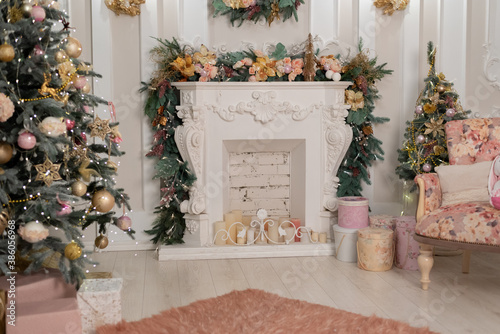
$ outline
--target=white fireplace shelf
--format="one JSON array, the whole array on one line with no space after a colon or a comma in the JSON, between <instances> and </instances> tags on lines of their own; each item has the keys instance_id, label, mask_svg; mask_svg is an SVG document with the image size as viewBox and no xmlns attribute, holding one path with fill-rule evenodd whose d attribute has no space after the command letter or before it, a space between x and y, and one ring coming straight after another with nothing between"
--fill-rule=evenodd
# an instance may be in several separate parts
<instances>
[{"instance_id":1,"label":"white fireplace shelf","mask_svg":"<svg viewBox=\"0 0 500 334\"><path fill-rule=\"evenodd\" d=\"M198 247L184 244L180 245L164 246L158 249L158 261L179 260L221 259L255 258L278 257L318 256L330 256L335 254L335 248L333 243L304 244L296 243L286 245L266 245L238 246L226 245L228 246Z\"/></svg>"}]
</instances>

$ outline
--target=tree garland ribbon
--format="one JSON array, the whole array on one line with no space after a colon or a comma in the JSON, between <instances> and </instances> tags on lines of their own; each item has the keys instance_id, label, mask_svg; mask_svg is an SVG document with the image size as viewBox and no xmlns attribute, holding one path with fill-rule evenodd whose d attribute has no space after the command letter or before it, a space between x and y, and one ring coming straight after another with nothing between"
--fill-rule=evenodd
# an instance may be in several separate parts
<instances>
[{"instance_id":1,"label":"tree garland ribbon","mask_svg":"<svg viewBox=\"0 0 500 334\"><path fill-rule=\"evenodd\" d=\"M152 59L158 64L158 68L149 82L143 84L141 91L149 93L144 112L149 118L154 132L152 147L147 156L157 159L155 177L162 180L160 205L156 208L157 217L151 230L144 231L153 236L152 242L166 244L182 243L185 224L180 208L180 203L189 197L189 190L195 179L188 166L181 158L174 139L175 128L183 123L177 115L176 107L180 105L178 98L178 90L169 83L178 81L198 81L202 82L217 81L305 81L304 68L314 68L313 81L343 80L353 82L346 91L346 103L352 105L346 121L353 129L353 140L337 174L340 180L337 196L359 196L362 189L361 182L370 183L367 168L376 160L383 160L382 142L374 136L373 125L390 121L386 118L373 116L375 101L380 98L375 83L393 71L385 69L385 64L377 65L377 58L370 58L360 41L358 54L352 59L344 60L338 55L319 56L317 52L311 57L305 57L307 52L312 53L312 43L307 47L311 49L298 54L289 54L285 46L279 42L271 54L265 54L258 50L249 49L244 51L231 52L218 55L202 45L198 51L181 45L174 37L173 41L158 39L159 44L151 50ZM304 64L312 59L313 64Z\"/></svg>"}]
</instances>

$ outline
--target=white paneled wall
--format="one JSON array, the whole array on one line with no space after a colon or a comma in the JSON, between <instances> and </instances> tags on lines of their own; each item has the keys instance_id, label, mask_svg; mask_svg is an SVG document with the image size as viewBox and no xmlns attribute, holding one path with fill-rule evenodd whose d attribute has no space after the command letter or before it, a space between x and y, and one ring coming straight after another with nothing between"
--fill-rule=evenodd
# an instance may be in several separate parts
<instances>
[{"instance_id":1,"label":"white paneled wall","mask_svg":"<svg viewBox=\"0 0 500 334\"><path fill-rule=\"evenodd\" d=\"M119 233L111 236L114 240L109 249L134 249L154 247L142 231L149 228L154 217L152 212L159 199L159 183L151 180L154 170L154 161L144 158L151 144L151 132L149 123L143 115L143 106L146 96L137 93L141 81L148 81L154 68L149 57L149 50L157 43L152 37L170 38L175 37L197 45L202 43L210 47L226 46L228 50L240 49L242 42L249 42L260 48L267 42L280 42L289 45L305 40L309 32L319 36L325 41L336 39L355 47L360 36L372 55L378 55L379 63L388 62L387 68L395 70L393 74L377 85L383 98L377 104L376 115L389 117L392 121L375 127L375 135L383 141L385 160L376 163L370 170L372 185L365 187L365 195L369 198L373 213L399 214L401 207L401 183L395 175L394 170L398 163L396 150L401 146L406 120L413 118L413 109L427 72L426 55L427 42L432 39L438 48L437 70L445 73L447 78L453 81L464 105L472 110L476 117L500 116L500 0L411 0L406 10L387 16L373 6L373 0L309 0L299 8L299 21L275 22L269 27L263 23L245 23L240 27L232 27L226 17L212 18L211 0L147 0L139 17L117 16L106 8L102 0L87 1L71 1L69 8L71 25L78 29L74 34L84 45L84 59L92 61L96 71L103 75L103 79L93 83L95 93L115 103L124 140L121 147L128 153L120 159L118 184L127 190L132 199L134 228L138 231L137 244ZM86 234L93 241L93 235L91 231ZM108 112L103 108L98 113Z\"/></svg>"}]
</instances>

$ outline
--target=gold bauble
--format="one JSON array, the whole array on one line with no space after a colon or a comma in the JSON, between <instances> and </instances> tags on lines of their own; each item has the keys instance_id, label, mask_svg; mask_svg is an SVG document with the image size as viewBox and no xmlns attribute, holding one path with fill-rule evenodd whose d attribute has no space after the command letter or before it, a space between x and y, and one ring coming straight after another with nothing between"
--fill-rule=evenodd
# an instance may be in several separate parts
<instances>
[{"instance_id":1,"label":"gold bauble","mask_svg":"<svg viewBox=\"0 0 500 334\"><path fill-rule=\"evenodd\" d=\"M68 244L65 248L64 253L65 257L69 259L70 260L75 260L79 258L82 254L82 250L81 248L76 242L72 241L72 242Z\"/></svg>"},{"instance_id":2,"label":"gold bauble","mask_svg":"<svg viewBox=\"0 0 500 334\"><path fill-rule=\"evenodd\" d=\"M82 47L81 44L76 38L72 37L67 37L67 42L65 48L67 55L73 58L77 58L81 55L82 51Z\"/></svg>"},{"instance_id":3,"label":"gold bauble","mask_svg":"<svg viewBox=\"0 0 500 334\"><path fill-rule=\"evenodd\" d=\"M107 237L102 234L100 234L95 240L95 247L100 248L98 249L103 249L107 247L109 242Z\"/></svg>"},{"instance_id":4,"label":"gold bauble","mask_svg":"<svg viewBox=\"0 0 500 334\"><path fill-rule=\"evenodd\" d=\"M75 181L71 186L72 194L76 196L83 196L87 191L87 185L83 182L79 180L77 181Z\"/></svg>"},{"instance_id":5,"label":"gold bauble","mask_svg":"<svg viewBox=\"0 0 500 334\"><path fill-rule=\"evenodd\" d=\"M90 92L91 88L90 84L88 81L82 89L82 92L86 94L88 94Z\"/></svg>"},{"instance_id":6,"label":"gold bauble","mask_svg":"<svg viewBox=\"0 0 500 334\"><path fill-rule=\"evenodd\" d=\"M22 13L25 18L30 18L32 13L32 4L28 3L23 3L20 8L20 9Z\"/></svg>"},{"instance_id":7,"label":"gold bauble","mask_svg":"<svg viewBox=\"0 0 500 334\"><path fill-rule=\"evenodd\" d=\"M7 142L3 141L1 141L0 144L0 164L4 164L11 160L11 159L13 155L13 149L12 145Z\"/></svg>"},{"instance_id":8,"label":"gold bauble","mask_svg":"<svg viewBox=\"0 0 500 334\"><path fill-rule=\"evenodd\" d=\"M5 208L0 212L0 236L4 232L8 225L9 217L10 219L9 210Z\"/></svg>"},{"instance_id":9,"label":"gold bauble","mask_svg":"<svg viewBox=\"0 0 500 334\"><path fill-rule=\"evenodd\" d=\"M94 194L92 198L92 206L95 207L96 211L104 213L108 212L113 208L115 204L115 200L113 196L106 189L102 189L94 193Z\"/></svg>"},{"instance_id":10,"label":"gold bauble","mask_svg":"<svg viewBox=\"0 0 500 334\"><path fill-rule=\"evenodd\" d=\"M443 85L439 85L436 87L437 91L437 92L442 93L445 91L445 87Z\"/></svg>"},{"instance_id":11,"label":"gold bauble","mask_svg":"<svg viewBox=\"0 0 500 334\"><path fill-rule=\"evenodd\" d=\"M5 43L5 44L0 45L0 61L5 62L9 62L13 60L15 56L15 52L13 46L9 44Z\"/></svg>"},{"instance_id":12,"label":"gold bauble","mask_svg":"<svg viewBox=\"0 0 500 334\"><path fill-rule=\"evenodd\" d=\"M60 50L56 52L54 56L55 60L59 63L63 63L69 60L69 58L65 51L61 50Z\"/></svg>"}]
</instances>

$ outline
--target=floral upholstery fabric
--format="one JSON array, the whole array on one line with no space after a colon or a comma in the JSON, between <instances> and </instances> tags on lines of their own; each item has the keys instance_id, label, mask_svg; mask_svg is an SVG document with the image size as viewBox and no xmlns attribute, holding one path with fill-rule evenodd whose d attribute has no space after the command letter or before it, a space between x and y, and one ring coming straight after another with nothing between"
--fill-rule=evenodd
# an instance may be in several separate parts
<instances>
[{"instance_id":1,"label":"floral upholstery fabric","mask_svg":"<svg viewBox=\"0 0 500 334\"><path fill-rule=\"evenodd\" d=\"M442 192L438 176L436 173L429 173L425 174L420 174L415 177L415 182L417 182L417 179L422 179L425 183L425 195L424 210L424 214L427 214L432 211L440 207L442 202Z\"/></svg>"},{"instance_id":2,"label":"floral upholstery fabric","mask_svg":"<svg viewBox=\"0 0 500 334\"><path fill-rule=\"evenodd\" d=\"M485 161L492 161L496 156L500 154L500 118L486 118L482 119L473 119L459 120L447 122L445 126L446 132L449 159L450 165L467 165Z\"/></svg>"},{"instance_id":3,"label":"floral upholstery fabric","mask_svg":"<svg viewBox=\"0 0 500 334\"><path fill-rule=\"evenodd\" d=\"M471 202L469 203L455 204L441 207L429 214L424 215L416 226L416 234L438 239L480 244L500 246L500 210L495 209L487 202Z\"/></svg>"}]
</instances>

